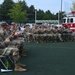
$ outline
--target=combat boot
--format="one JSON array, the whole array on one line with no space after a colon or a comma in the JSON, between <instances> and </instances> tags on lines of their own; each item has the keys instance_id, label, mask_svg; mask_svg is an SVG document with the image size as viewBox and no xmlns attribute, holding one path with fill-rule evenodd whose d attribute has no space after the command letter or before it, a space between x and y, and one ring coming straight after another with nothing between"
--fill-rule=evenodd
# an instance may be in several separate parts
<instances>
[{"instance_id":1,"label":"combat boot","mask_svg":"<svg viewBox=\"0 0 75 75\"><path fill-rule=\"evenodd\" d=\"M19 66L19 64L15 64L15 68L14 71L19 72L26 72L27 70Z\"/></svg>"},{"instance_id":2,"label":"combat boot","mask_svg":"<svg viewBox=\"0 0 75 75\"><path fill-rule=\"evenodd\" d=\"M24 50L21 52L21 56L27 56L25 51Z\"/></svg>"},{"instance_id":3,"label":"combat boot","mask_svg":"<svg viewBox=\"0 0 75 75\"><path fill-rule=\"evenodd\" d=\"M19 63L17 64L21 67L25 67L26 65Z\"/></svg>"}]
</instances>

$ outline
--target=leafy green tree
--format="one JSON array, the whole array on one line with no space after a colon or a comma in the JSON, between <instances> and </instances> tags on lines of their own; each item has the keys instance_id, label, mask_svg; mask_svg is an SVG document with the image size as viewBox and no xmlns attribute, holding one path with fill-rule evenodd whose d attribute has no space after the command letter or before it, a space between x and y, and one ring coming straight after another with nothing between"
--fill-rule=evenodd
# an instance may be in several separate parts
<instances>
[{"instance_id":1,"label":"leafy green tree","mask_svg":"<svg viewBox=\"0 0 75 75\"><path fill-rule=\"evenodd\" d=\"M18 21L18 22L20 21L31 20L31 21L35 20L35 8L34 5L32 5L29 7L28 7L26 2L25 1L25 0L20 1L22 0L18 0L18 2L16 3L13 2L13 0L3 0L5 1L1 4L0 5L0 20L6 20L4 21L9 20ZM45 12L41 9L38 10L36 9L37 10L36 15L37 18L36 19L39 20L57 20L58 18L58 14L57 13L55 14L51 13L51 11L49 10L45 11ZM61 13L60 14L61 16ZM9 15L8 16L8 14L9 14Z\"/></svg>"},{"instance_id":2,"label":"leafy green tree","mask_svg":"<svg viewBox=\"0 0 75 75\"><path fill-rule=\"evenodd\" d=\"M72 5L71 11L75 11L75 2L73 2Z\"/></svg>"},{"instance_id":3,"label":"leafy green tree","mask_svg":"<svg viewBox=\"0 0 75 75\"><path fill-rule=\"evenodd\" d=\"M28 12L28 19L30 20L34 20L35 18L35 8L32 4L28 9L27 14Z\"/></svg>"},{"instance_id":4,"label":"leafy green tree","mask_svg":"<svg viewBox=\"0 0 75 75\"><path fill-rule=\"evenodd\" d=\"M14 2L11 0L4 0L4 1L0 6L0 20L9 20L11 18L6 14L8 14L10 9L11 9Z\"/></svg>"},{"instance_id":5,"label":"leafy green tree","mask_svg":"<svg viewBox=\"0 0 75 75\"><path fill-rule=\"evenodd\" d=\"M51 14L50 10L47 10L45 13L45 15L44 19L49 20L51 20L52 12Z\"/></svg>"},{"instance_id":6,"label":"leafy green tree","mask_svg":"<svg viewBox=\"0 0 75 75\"><path fill-rule=\"evenodd\" d=\"M27 13L28 8L27 3L26 4L25 0L22 1L23 7L22 7L24 11L25 9Z\"/></svg>"},{"instance_id":7,"label":"leafy green tree","mask_svg":"<svg viewBox=\"0 0 75 75\"><path fill-rule=\"evenodd\" d=\"M56 19L59 20L60 23L64 22L63 21L63 16L64 18L67 14L66 15L65 11L61 11L63 12L59 11L57 14L56 12Z\"/></svg>"},{"instance_id":8,"label":"leafy green tree","mask_svg":"<svg viewBox=\"0 0 75 75\"><path fill-rule=\"evenodd\" d=\"M39 9L37 12L37 20L44 20L44 18L45 14L43 10Z\"/></svg>"},{"instance_id":9,"label":"leafy green tree","mask_svg":"<svg viewBox=\"0 0 75 75\"><path fill-rule=\"evenodd\" d=\"M22 21L27 20L27 16L26 11L25 9L24 11L22 7L24 6L19 2L14 4L12 9L10 9L10 11L8 15L10 16L13 21L18 22Z\"/></svg>"}]
</instances>

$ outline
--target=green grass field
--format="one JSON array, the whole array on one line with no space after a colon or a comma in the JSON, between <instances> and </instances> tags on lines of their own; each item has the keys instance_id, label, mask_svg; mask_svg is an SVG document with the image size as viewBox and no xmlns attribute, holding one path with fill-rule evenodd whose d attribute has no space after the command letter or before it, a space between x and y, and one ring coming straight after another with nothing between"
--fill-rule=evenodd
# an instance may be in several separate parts
<instances>
[{"instance_id":1,"label":"green grass field","mask_svg":"<svg viewBox=\"0 0 75 75\"><path fill-rule=\"evenodd\" d=\"M56 43L25 43L25 48L27 51L27 57L22 57L20 61L24 64L26 64L27 72L14 72L4 73L0 73L0 75L22 75L20 74L25 75L75 75L75 42L58 42Z\"/></svg>"}]
</instances>

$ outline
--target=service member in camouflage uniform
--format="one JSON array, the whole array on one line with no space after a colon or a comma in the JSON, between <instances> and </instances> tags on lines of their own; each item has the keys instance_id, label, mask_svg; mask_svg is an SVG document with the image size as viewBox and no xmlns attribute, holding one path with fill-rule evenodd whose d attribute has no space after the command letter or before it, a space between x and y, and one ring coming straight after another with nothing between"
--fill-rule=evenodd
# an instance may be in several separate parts
<instances>
[{"instance_id":1,"label":"service member in camouflage uniform","mask_svg":"<svg viewBox=\"0 0 75 75\"><path fill-rule=\"evenodd\" d=\"M11 44L16 46L19 50L21 56L26 56L26 51L24 47L24 34L21 33L17 35L15 34L14 34L8 37L11 39Z\"/></svg>"},{"instance_id":2,"label":"service member in camouflage uniform","mask_svg":"<svg viewBox=\"0 0 75 75\"><path fill-rule=\"evenodd\" d=\"M14 60L14 64L15 66L14 71L20 71L18 72L22 71L26 71L26 69L22 68L22 67L26 66L22 64L19 62L19 49L17 47L13 46L6 45L8 44L6 43L10 43L10 39L8 38L5 39L5 40L1 37L4 37L3 32L4 31L0 31L0 55L3 55L4 56L12 54L13 60ZM1 26L0 28L2 28Z\"/></svg>"}]
</instances>

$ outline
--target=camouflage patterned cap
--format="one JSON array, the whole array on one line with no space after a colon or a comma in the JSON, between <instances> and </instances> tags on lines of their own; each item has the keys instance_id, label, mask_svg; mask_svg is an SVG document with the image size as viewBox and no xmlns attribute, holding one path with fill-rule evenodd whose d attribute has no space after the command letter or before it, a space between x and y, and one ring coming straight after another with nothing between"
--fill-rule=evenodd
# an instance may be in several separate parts
<instances>
[{"instance_id":1,"label":"camouflage patterned cap","mask_svg":"<svg viewBox=\"0 0 75 75\"><path fill-rule=\"evenodd\" d=\"M9 25L5 22L0 22L0 25L3 27Z\"/></svg>"}]
</instances>

